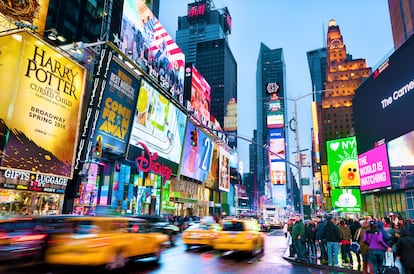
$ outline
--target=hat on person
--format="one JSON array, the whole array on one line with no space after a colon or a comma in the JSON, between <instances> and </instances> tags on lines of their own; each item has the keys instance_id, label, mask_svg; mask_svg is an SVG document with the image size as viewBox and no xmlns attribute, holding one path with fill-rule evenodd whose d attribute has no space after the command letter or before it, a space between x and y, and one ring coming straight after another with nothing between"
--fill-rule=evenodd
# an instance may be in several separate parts
<instances>
[{"instance_id":1,"label":"hat on person","mask_svg":"<svg viewBox=\"0 0 414 274\"><path fill-rule=\"evenodd\" d=\"M326 221L331 221L332 219L332 215L327 215L326 219L328 220Z\"/></svg>"},{"instance_id":2,"label":"hat on person","mask_svg":"<svg viewBox=\"0 0 414 274\"><path fill-rule=\"evenodd\" d=\"M371 225L375 225L377 223L373 220L372 220L368 223Z\"/></svg>"}]
</instances>

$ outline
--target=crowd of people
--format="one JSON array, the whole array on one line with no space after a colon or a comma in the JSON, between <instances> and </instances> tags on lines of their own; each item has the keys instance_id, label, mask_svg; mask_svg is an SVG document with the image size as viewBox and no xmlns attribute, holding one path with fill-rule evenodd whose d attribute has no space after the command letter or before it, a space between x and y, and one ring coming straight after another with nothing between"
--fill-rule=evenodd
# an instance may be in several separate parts
<instances>
[{"instance_id":1,"label":"crowd of people","mask_svg":"<svg viewBox=\"0 0 414 274\"><path fill-rule=\"evenodd\" d=\"M404 220L400 214L390 214L382 218L374 218L370 216L366 216L359 218L348 219L329 215L317 216L313 219L303 221L300 215L290 218L284 228L289 248L289 257L296 257L296 260L315 264L320 263L335 267L347 267L371 274L383 273L384 267L396 266L402 274L414 274L414 223L408 220ZM391 262L385 258L391 258Z\"/></svg>"}]
</instances>

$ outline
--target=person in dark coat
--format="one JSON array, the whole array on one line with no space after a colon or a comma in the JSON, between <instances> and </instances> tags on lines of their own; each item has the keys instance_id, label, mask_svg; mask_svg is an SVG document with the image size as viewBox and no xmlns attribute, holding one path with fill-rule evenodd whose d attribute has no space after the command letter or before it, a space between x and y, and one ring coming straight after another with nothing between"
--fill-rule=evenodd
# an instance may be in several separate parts
<instances>
[{"instance_id":1,"label":"person in dark coat","mask_svg":"<svg viewBox=\"0 0 414 274\"><path fill-rule=\"evenodd\" d=\"M340 234L339 229L336 223L336 219L334 218L330 215L328 215L327 220L324 231L324 238L327 244L327 246L328 262L329 266L339 266L338 260L339 248L340 238Z\"/></svg>"},{"instance_id":2,"label":"person in dark coat","mask_svg":"<svg viewBox=\"0 0 414 274\"><path fill-rule=\"evenodd\" d=\"M306 261L305 246L304 242L305 238L305 226L302 220L300 215L296 215L295 218L295 224L293 225L292 232L292 240L295 246L295 248L297 255L297 259L301 261Z\"/></svg>"},{"instance_id":3,"label":"person in dark coat","mask_svg":"<svg viewBox=\"0 0 414 274\"><path fill-rule=\"evenodd\" d=\"M307 251L309 258L316 259L316 246L315 242L316 236L316 227L314 221L311 219L309 219L305 227L305 242Z\"/></svg>"},{"instance_id":4,"label":"person in dark coat","mask_svg":"<svg viewBox=\"0 0 414 274\"><path fill-rule=\"evenodd\" d=\"M321 263L326 264L328 260L327 251L326 242L324 239L324 234L325 220L323 220L321 216L317 216L316 219L316 240L320 249L320 257Z\"/></svg>"},{"instance_id":5,"label":"person in dark coat","mask_svg":"<svg viewBox=\"0 0 414 274\"><path fill-rule=\"evenodd\" d=\"M414 274L414 224L409 224L406 229L402 231L397 243L396 252L397 257L399 257L404 270L404 274Z\"/></svg>"}]
</instances>

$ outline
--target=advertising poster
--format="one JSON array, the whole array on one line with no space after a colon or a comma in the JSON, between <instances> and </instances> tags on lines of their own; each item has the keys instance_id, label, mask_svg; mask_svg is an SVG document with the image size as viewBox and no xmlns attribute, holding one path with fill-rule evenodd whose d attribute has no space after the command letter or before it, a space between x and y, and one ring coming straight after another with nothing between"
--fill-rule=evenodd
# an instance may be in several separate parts
<instances>
[{"instance_id":1,"label":"advertising poster","mask_svg":"<svg viewBox=\"0 0 414 274\"><path fill-rule=\"evenodd\" d=\"M183 102L185 58L184 54L181 50L151 11L142 0L125 0L123 9L119 48L125 54L145 71L167 91L183 105Z\"/></svg>"},{"instance_id":2,"label":"advertising poster","mask_svg":"<svg viewBox=\"0 0 414 274\"><path fill-rule=\"evenodd\" d=\"M270 100L268 104L269 104L269 107L267 111L267 127L270 128L283 128L284 126L284 121L283 112L281 106L281 101L279 100Z\"/></svg>"},{"instance_id":3,"label":"advertising poster","mask_svg":"<svg viewBox=\"0 0 414 274\"><path fill-rule=\"evenodd\" d=\"M349 137L347 138L337 139L335 140L327 141L327 152L328 158L329 176L331 187L339 187L360 186L357 149L357 142L355 137Z\"/></svg>"},{"instance_id":4,"label":"advertising poster","mask_svg":"<svg viewBox=\"0 0 414 274\"><path fill-rule=\"evenodd\" d=\"M229 192L230 188L230 164L229 166L230 160L230 153L225 150L225 149L220 147L219 166L219 190Z\"/></svg>"},{"instance_id":5,"label":"advertising poster","mask_svg":"<svg viewBox=\"0 0 414 274\"><path fill-rule=\"evenodd\" d=\"M414 137L414 130L408 133L395 139L390 141L387 145L392 184L392 189L399 189L414 188L414 147L413 143Z\"/></svg>"},{"instance_id":6,"label":"advertising poster","mask_svg":"<svg viewBox=\"0 0 414 274\"><path fill-rule=\"evenodd\" d=\"M284 161L285 159L285 141L284 136L283 129L273 129L269 130L269 148L268 146L269 154L269 160L272 161Z\"/></svg>"},{"instance_id":7,"label":"advertising poster","mask_svg":"<svg viewBox=\"0 0 414 274\"><path fill-rule=\"evenodd\" d=\"M287 194L285 185L272 185L272 199L274 204L279 206L283 208L284 207L286 207Z\"/></svg>"},{"instance_id":8,"label":"advertising poster","mask_svg":"<svg viewBox=\"0 0 414 274\"><path fill-rule=\"evenodd\" d=\"M351 189L349 188L345 188L339 189L332 189L332 207L342 212L361 212L361 201L360 190L355 188Z\"/></svg>"},{"instance_id":9,"label":"advertising poster","mask_svg":"<svg viewBox=\"0 0 414 274\"><path fill-rule=\"evenodd\" d=\"M216 186L218 186L219 170L219 162L220 150L220 146L217 144L213 142L212 145L213 153L212 155L210 169L208 175L208 179L205 183L205 186L211 189L216 189Z\"/></svg>"},{"instance_id":10,"label":"advertising poster","mask_svg":"<svg viewBox=\"0 0 414 274\"><path fill-rule=\"evenodd\" d=\"M360 187L361 191L364 191L382 188L391 186L391 180L390 176L386 145L383 144L370 150L358 156L358 160L360 180Z\"/></svg>"},{"instance_id":11,"label":"advertising poster","mask_svg":"<svg viewBox=\"0 0 414 274\"><path fill-rule=\"evenodd\" d=\"M102 102L101 109L97 126L97 131L94 140L95 148L108 149L111 153L120 154L124 154L127 146L131 127L135 112L136 103L138 96L139 80L122 67L114 58L111 62Z\"/></svg>"},{"instance_id":12,"label":"advertising poster","mask_svg":"<svg viewBox=\"0 0 414 274\"><path fill-rule=\"evenodd\" d=\"M181 111L171 102L146 81L142 79L130 138L130 145L137 148L140 142L144 143L152 153L157 153L159 157L166 159L178 165L181 160L181 155L184 139L187 116Z\"/></svg>"},{"instance_id":13,"label":"advertising poster","mask_svg":"<svg viewBox=\"0 0 414 274\"><path fill-rule=\"evenodd\" d=\"M284 162L271 162L270 165L270 169L271 181L272 185L286 184L286 163Z\"/></svg>"},{"instance_id":14,"label":"advertising poster","mask_svg":"<svg viewBox=\"0 0 414 274\"><path fill-rule=\"evenodd\" d=\"M185 80L187 85L188 82L188 87L185 87L185 91L184 98L187 104L186 108L193 112L192 116L201 123L206 126L210 120L210 101L211 87L205 79L192 64L186 64L185 75Z\"/></svg>"},{"instance_id":15,"label":"advertising poster","mask_svg":"<svg viewBox=\"0 0 414 274\"><path fill-rule=\"evenodd\" d=\"M23 31L0 37L0 81L2 85L2 98L0 102L0 119L1 145L1 168L11 168L39 173L43 173L72 178L72 168L78 132L78 127L84 89L86 72L83 67L75 63L27 32ZM8 136L7 143L6 141L4 136Z\"/></svg>"},{"instance_id":16,"label":"advertising poster","mask_svg":"<svg viewBox=\"0 0 414 274\"><path fill-rule=\"evenodd\" d=\"M208 179L208 175L210 168L211 164L211 160L213 152L213 145L214 141L210 138L202 131L196 127L192 123L188 121L186 134L183 155L181 163L181 175L187 176L187 177L195 179L199 181L204 182Z\"/></svg>"}]
</instances>

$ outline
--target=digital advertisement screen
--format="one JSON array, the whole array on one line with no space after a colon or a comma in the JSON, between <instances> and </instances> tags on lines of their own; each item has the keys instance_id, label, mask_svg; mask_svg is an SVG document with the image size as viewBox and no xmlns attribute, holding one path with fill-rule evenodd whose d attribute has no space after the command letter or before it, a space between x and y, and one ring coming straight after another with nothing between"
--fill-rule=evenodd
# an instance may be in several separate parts
<instances>
[{"instance_id":1,"label":"digital advertisement screen","mask_svg":"<svg viewBox=\"0 0 414 274\"><path fill-rule=\"evenodd\" d=\"M267 127L270 128L283 128L284 126L284 119L283 112L281 106L281 101L279 100L272 100L270 101L269 102L269 107L267 113Z\"/></svg>"},{"instance_id":2,"label":"digital advertisement screen","mask_svg":"<svg viewBox=\"0 0 414 274\"><path fill-rule=\"evenodd\" d=\"M392 189L400 189L413 188L414 186L414 131L410 132L393 140L387 143L387 147L391 177L392 185Z\"/></svg>"},{"instance_id":3,"label":"digital advertisement screen","mask_svg":"<svg viewBox=\"0 0 414 274\"><path fill-rule=\"evenodd\" d=\"M220 146L217 144L213 142L213 154L212 156L210 169L207 182L206 181L205 186L211 189L216 189L218 185L219 175L219 166L220 150Z\"/></svg>"},{"instance_id":4,"label":"digital advertisement screen","mask_svg":"<svg viewBox=\"0 0 414 274\"><path fill-rule=\"evenodd\" d=\"M329 175L330 183L332 187L337 187L360 186L359 172L358 165L357 142L355 137L349 137L347 138L337 139L335 140L327 141L327 151L329 171Z\"/></svg>"},{"instance_id":5,"label":"digital advertisement screen","mask_svg":"<svg viewBox=\"0 0 414 274\"><path fill-rule=\"evenodd\" d=\"M270 130L269 131L269 148L268 146L269 154L269 160L272 161L284 161L286 157L285 156L285 144L284 133L283 129L272 129Z\"/></svg>"},{"instance_id":6,"label":"digital advertisement screen","mask_svg":"<svg viewBox=\"0 0 414 274\"><path fill-rule=\"evenodd\" d=\"M119 154L125 153L135 112L138 95L139 80L122 67L119 63L112 59L108 73L108 80L105 87L99 119L97 125L97 131L95 135L95 148L108 149L112 152Z\"/></svg>"},{"instance_id":7,"label":"digital advertisement screen","mask_svg":"<svg viewBox=\"0 0 414 274\"><path fill-rule=\"evenodd\" d=\"M184 54L165 29L142 0L124 0L123 10L119 49L145 71L178 101L183 105L184 78L185 58Z\"/></svg>"},{"instance_id":8,"label":"digital advertisement screen","mask_svg":"<svg viewBox=\"0 0 414 274\"><path fill-rule=\"evenodd\" d=\"M208 174L210 169L211 161L213 153L213 145L214 141L210 138L202 131L196 127L192 123L188 121L183 154L181 166L181 174L188 177L193 178L199 181L204 182L208 179Z\"/></svg>"},{"instance_id":9,"label":"digital advertisement screen","mask_svg":"<svg viewBox=\"0 0 414 274\"><path fill-rule=\"evenodd\" d=\"M219 190L226 191L224 192L229 192L230 188L230 164L229 166L230 158L230 153L225 150L224 148L220 147L219 168Z\"/></svg>"},{"instance_id":10,"label":"digital advertisement screen","mask_svg":"<svg viewBox=\"0 0 414 274\"><path fill-rule=\"evenodd\" d=\"M414 36L412 36L399 48L366 80L361 85L356 91L353 101L354 124L356 135L358 139L358 149L359 153L365 152L373 147L376 142L383 139L387 142L411 131L414 130L414 123L412 123L412 117L414 117L414 92L413 88L414 70L414 63L406 60L414 60Z\"/></svg>"},{"instance_id":11,"label":"digital advertisement screen","mask_svg":"<svg viewBox=\"0 0 414 274\"><path fill-rule=\"evenodd\" d=\"M286 184L286 163L284 162L271 162L270 165L270 171L271 181L272 185Z\"/></svg>"},{"instance_id":12,"label":"digital advertisement screen","mask_svg":"<svg viewBox=\"0 0 414 274\"><path fill-rule=\"evenodd\" d=\"M73 164L79 128L80 113L86 77L86 71L83 67L69 59L28 32L22 31L0 37L0 80L2 87L0 105L0 153L1 167L23 170L38 173L43 173L71 178L73 171Z\"/></svg>"},{"instance_id":13,"label":"digital advertisement screen","mask_svg":"<svg viewBox=\"0 0 414 274\"><path fill-rule=\"evenodd\" d=\"M352 189L348 188L343 188L341 189L332 189L332 207L339 211L344 212L361 212L361 201L360 190L355 188Z\"/></svg>"},{"instance_id":14,"label":"digital advertisement screen","mask_svg":"<svg viewBox=\"0 0 414 274\"><path fill-rule=\"evenodd\" d=\"M360 190L364 191L382 188L391 186L391 181L388 162L387 149L385 143L358 156L358 161L360 181Z\"/></svg>"},{"instance_id":15,"label":"digital advertisement screen","mask_svg":"<svg viewBox=\"0 0 414 274\"><path fill-rule=\"evenodd\" d=\"M187 104L186 109L193 112L192 116L204 125L206 126L210 120L210 103L211 87L205 79L192 64L186 64L185 73L185 82L187 86L185 86L184 100Z\"/></svg>"},{"instance_id":16,"label":"digital advertisement screen","mask_svg":"<svg viewBox=\"0 0 414 274\"><path fill-rule=\"evenodd\" d=\"M158 156L174 163L179 164L181 160L181 153L184 142L184 139L187 116L165 97L160 93L150 84L146 80L142 79L130 138L130 146L138 147L139 142L144 143L152 153L156 152Z\"/></svg>"},{"instance_id":17,"label":"digital advertisement screen","mask_svg":"<svg viewBox=\"0 0 414 274\"><path fill-rule=\"evenodd\" d=\"M287 194L285 185L272 185L272 199L274 204L279 206L283 208L284 207L286 207Z\"/></svg>"}]
</instances>

